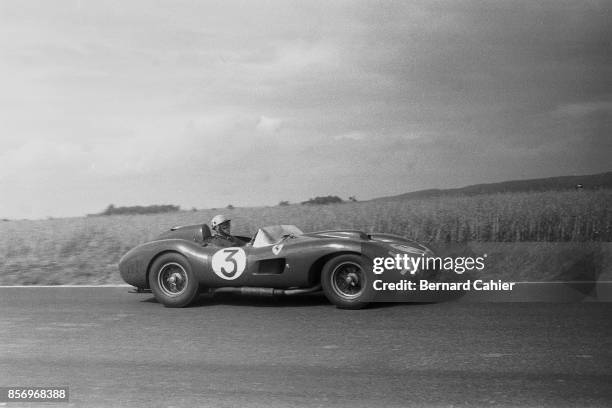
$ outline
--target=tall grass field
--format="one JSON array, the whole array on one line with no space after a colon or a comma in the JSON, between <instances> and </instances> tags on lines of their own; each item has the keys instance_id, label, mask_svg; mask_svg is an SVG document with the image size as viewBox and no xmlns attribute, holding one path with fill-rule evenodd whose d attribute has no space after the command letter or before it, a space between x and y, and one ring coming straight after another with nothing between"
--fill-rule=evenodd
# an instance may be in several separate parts
<instances>
[{"instance_id":1,"label":"tall grass field","mask_svg":"<svg viewBox=\"0 0 612 408\"><path fill-rule=\"evenodd\" d=\"M0 222L0 284L99 284L122 283L116 267L120 257L132 247L149 240L173 226L208 222L216 213L224 213L232 218L233 234L252 235L261 225L294 224L305 231L345 228L399 234L428 244L443 251L460 246L495 253L500 267L493 273L509 279L547 280L562 276L563 271L543 271L546 267L562 269L562 263L574 262L566 254L575 252L576 262L590 255L599 272L609 273L609 251L612 238L612 190L514 193L402 200L379 200L328 205L298 205L191 211L146 215L121 215L29 221L25 220ZM517 268L512 267L515 258L525 257Z\"/></svg>"}]
</instances>

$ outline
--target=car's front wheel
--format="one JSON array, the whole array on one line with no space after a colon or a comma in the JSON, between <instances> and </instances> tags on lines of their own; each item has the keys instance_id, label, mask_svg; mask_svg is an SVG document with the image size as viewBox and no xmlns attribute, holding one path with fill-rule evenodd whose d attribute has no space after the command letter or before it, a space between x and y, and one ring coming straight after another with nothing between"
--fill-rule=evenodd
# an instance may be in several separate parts
<instances>
[{"instance_id":1,"label":"car's front wheel","mask_svg":"<svg viewBox=\"0 0 612 408\"><path fill-rule=\"evenodd\" d=\"M364 301L367 279L362 264L362 260L360 256L351 254L337 256L331 259L323 266L321 277L321 282L324 293L329 300L339 308L354 309L364 308L368 302Z\"/></svg>"},{"instance_id":2,"label":"car's front wheel","mask_svg":"<svg viewBox=\"0 0 612 408\"><path fill-rule=\"evenodd\" d=\"M188 305L197 297L199 290L199 284L196 277L192 271L189 263L185 257L177 253L169 253L161 256L155 260L151 267L149 275L149 285L156 299L167 307L184 307Z\"/></svg>"}]
</instances>

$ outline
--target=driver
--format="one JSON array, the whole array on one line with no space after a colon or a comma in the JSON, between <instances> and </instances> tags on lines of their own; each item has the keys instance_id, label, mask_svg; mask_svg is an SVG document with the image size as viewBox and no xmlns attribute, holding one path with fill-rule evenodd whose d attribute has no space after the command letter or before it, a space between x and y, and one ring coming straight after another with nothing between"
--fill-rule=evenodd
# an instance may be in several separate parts
<instances>
[{"instance_id":1,"label":"driver","mask_svg":"<svg viewBox=\"0 0 612 408\"><path fill-rule=\"evenodd\" d=\"M242 241L231 235L230 231L231 229L231 220L224 215L220 214L212 218L211 223L211 227L213 234L210 243L215 246L226 247L241 246L245 244Z\"/></svg>"}]
</instances>

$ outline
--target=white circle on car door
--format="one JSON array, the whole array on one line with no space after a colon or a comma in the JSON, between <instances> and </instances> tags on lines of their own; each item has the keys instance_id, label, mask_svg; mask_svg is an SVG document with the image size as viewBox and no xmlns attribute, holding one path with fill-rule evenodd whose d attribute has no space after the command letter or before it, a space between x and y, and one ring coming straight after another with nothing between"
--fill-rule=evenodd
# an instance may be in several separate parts
<instances>
[{"instance_id":1,"label":"white circle on car door","mask_svg":"<svg viewBox=\"0 0 612 408\"><path fill-rule=\"evenodd\" d=\"M212 258L212 268L215 274L225 280L233 280L241 276L245 269L246 265L246 255L243 249L238 247L228 247L220 250L215 253Z\"/></svg>"}]
</instances>

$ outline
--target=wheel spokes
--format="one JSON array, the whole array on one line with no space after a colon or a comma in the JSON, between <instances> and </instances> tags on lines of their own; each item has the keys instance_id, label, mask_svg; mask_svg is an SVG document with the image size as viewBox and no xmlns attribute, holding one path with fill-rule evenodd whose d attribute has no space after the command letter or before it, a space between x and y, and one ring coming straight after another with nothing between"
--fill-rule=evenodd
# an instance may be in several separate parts
<instances>
[{"instance_id":1,"label":"wheel spokes","mask_svg":"<svg viewBox=\"0 0 612 408\"><path fill-rule=\"evenodd\" d=\"M182 266L176 263L172 263L163 266L159 274L159 285L163 292L164 292L168 295L173 296L180 294L186 289L188 278L186 272Z\"/></svg>"},{"instance_id":2,"label":"wheel spokes","mask_svg":"<svg viewBox=\"0 0 612 408\"><path fill-rule=\"evenodd\" d=\"M345 297L356 297L363 291L362 278L362 270L360 266L352 263L346 263L338 266L334 271L332 279L334 288L339 295Z\"/></svg>"}]
</instances>

